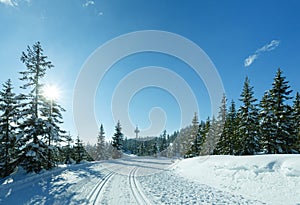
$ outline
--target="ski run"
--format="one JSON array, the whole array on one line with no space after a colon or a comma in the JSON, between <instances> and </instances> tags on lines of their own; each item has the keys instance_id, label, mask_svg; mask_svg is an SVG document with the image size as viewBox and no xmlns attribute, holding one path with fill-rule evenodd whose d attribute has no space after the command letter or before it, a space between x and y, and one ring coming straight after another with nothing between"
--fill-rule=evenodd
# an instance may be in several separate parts
<instances>
[{"instance_id":1,"label":"ski run","mask_svg":"<svg viewBox=\"0 0 300 205\"><path fill-rule=\"evenodd\" d=\"M21 168L10 176L0 180L0 204L34 204L38 205L49 204L59 205L72 204L114 204L118 205L129 204L271 204L300 205L300 155L262 155L260 156L205 156L186 159L175 159L126 156L120 159L96 162L87 162L77 165L65 165L50 171L43 171L38 174L27 174Z\"/></svg>"}]
</instances>

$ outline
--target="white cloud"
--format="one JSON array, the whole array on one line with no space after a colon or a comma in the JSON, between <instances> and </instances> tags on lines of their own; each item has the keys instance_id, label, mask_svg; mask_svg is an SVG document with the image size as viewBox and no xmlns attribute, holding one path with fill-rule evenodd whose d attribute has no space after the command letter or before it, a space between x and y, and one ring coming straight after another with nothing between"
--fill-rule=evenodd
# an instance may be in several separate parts
<instances>
[{"instance_id":1,"label":"white cloud","mask_svg":"<svg viewBox=\"0 0 300 205\"><path fill-rule=\"evenodd\" d=\"M83 7L87 7L95 4L95 2L91 0L86 0L86 1L83 5Z\"/></svg>"},{"instance_id":2,"label":"white cloud","mask_svg":"<svg viewBox=\"0 0 300 205\"><path fill-rule=\"evenodd\" d=\"M259 56L260 55L264 52L271 51L278 47L280 43L281 42L277 40L273 40L268 44L267 44L260 48L256 50L254 54L251 55L244 60L244 66L247 67L251 65Z\"/></svg>"},{"instance_id":3,"label":"white cloud","mask_svg":"<svg viewBox=\"0 0 300 205\"><path fill-rule=\"evenodd\" d=\"M11 6L13 7L18 5L17 2L16 2L12 0L0 0L0 3L2 3L6 5Z\"/></svg>"},{"instance_id":4,"label":"white cloud","mask_svg":"<svg viewBox=\"0 0 300 205\"><path fill-rule=\"evenodd\" d=\"M277 46L279 46L280 41L276 40L272 40L270 43L265 45L261 48L256 51L258 52L262 52L274 50Z\"/></svg>"},{"instance_id":5,"label":"white cloud","mask_svg":"<svg viewBox=\"0 0 300 205\"><path fill-rule=\"evenodd\" d=\"M246 58L244 62L244 66L247 67L251 65L254 61L256 58L257 60L258 55L257 57L257 54L252 54L254 55L251 55L247 58Z\"/></svg>"}]
</instances>

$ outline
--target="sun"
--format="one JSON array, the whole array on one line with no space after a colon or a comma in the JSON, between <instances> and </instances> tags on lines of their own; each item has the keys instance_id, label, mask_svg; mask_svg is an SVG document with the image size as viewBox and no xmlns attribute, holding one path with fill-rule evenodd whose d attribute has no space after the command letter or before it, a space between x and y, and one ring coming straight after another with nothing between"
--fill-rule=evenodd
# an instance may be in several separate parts
<instances>
[{"instance_id":1,"label":"sun","mask_svg":"<svg viewBox=\"0 0 300 205\"><path fill-rule=\"evenodd\" d=\"M60 91L55 85L47 85L43 87L43 91L42 92L43 96L50 100L57 100L59 99Z\"/></svg>"}]
</instances>

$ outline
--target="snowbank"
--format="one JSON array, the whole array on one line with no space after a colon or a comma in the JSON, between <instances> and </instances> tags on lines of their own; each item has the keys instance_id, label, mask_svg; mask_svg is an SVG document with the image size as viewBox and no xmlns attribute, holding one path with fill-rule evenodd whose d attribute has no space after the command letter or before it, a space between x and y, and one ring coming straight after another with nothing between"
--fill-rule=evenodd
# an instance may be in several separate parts
<instances>
[{"instance_id":1,"label":"snowbank","mask_svg":"<svg viewBox=\"0 0 300 205\"><path fill-rule=\"evenodd\" d=\"M257 156L205 156L182 160L173 169L182 176L187 178L216 188L225 191L235 194L239 194L246 197L262 201L268 204L300 204L300 155L261 155Z\"/></svg>"}]
</instances>

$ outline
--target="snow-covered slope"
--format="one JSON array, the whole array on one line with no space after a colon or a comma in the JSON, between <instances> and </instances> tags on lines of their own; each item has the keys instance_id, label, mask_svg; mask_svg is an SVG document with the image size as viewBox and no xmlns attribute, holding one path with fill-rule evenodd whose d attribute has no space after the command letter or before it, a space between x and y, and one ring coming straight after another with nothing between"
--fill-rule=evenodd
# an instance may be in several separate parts
<instances>
[{"instance_id":1,"label":"snow-covered slope","mask_svg":"<svg viewBox=\"0 0 300 205\"><path fill-rule=\"evenodd\" d=\"M188 179L228 192L264 202L268 204L300 204L300 155L261 155L257 156L243 156L239 157L233 156L207 156L181 160L174 168L175 172Z\"/></svg>"}]
</instances>

